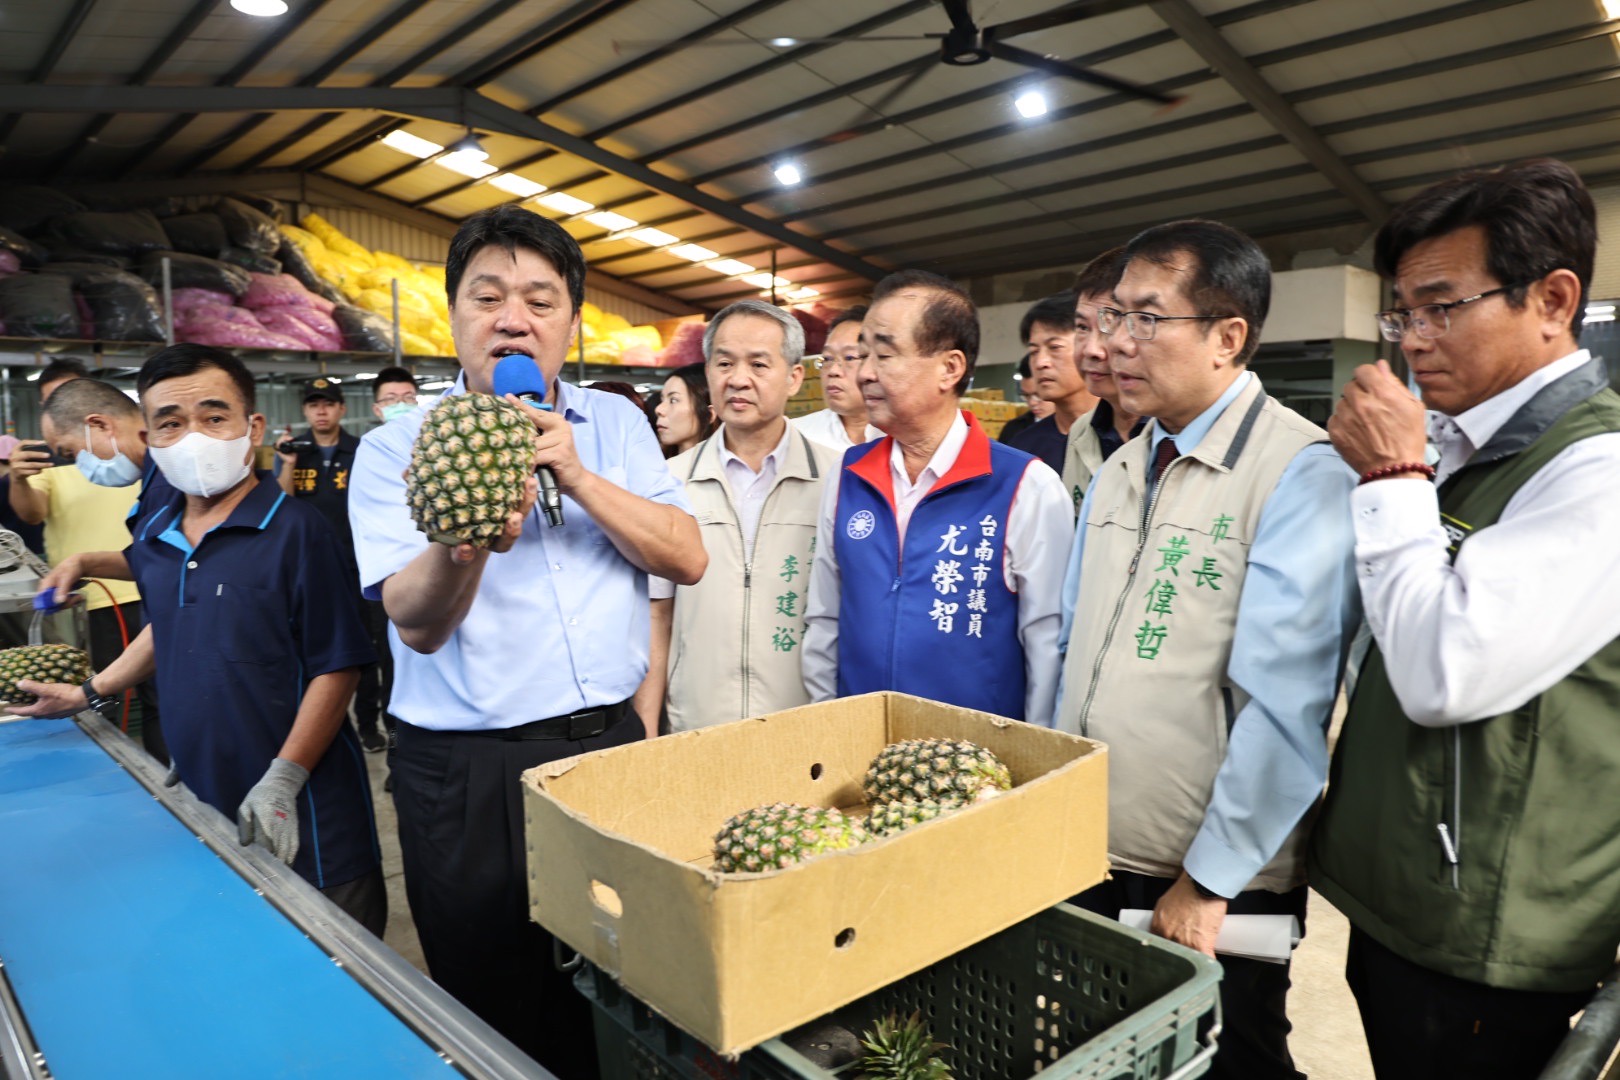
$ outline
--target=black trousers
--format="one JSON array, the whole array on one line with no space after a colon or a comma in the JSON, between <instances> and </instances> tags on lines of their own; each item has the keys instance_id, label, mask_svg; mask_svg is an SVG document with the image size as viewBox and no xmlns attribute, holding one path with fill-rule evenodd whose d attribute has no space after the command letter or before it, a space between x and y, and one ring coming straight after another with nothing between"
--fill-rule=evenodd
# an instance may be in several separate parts
<instances>
[{"instance_id":1,"label":"black trousers","mask_svg":"<svg viewBox=\"0 0 1620 1080\"><path fill-rule=\"evenodd\" d=\"M596 736L583 740L508 741L475 733L430 731L399 721L390 757L408 901L431 976L446 990L562 1080L598 1080L590 1005L553 965L553 937L529 919L521 772L546 762L644 738L642 722L627 708L620 720Z\"/></svg>"},{"instance_id":2,"label":"black trousers","mask_svg":"<svg viewBox=\"0 0 1620 1080\"><path fill-rule=\"evenodd\" d=\"M94 669L100 671L120 657L125 647L124 633L132 641L145 626L143 608L138 600L119 605L88 611L89 650ZM140 736L143 747L149 755L165 765L170 762L161 727L155 683L149 680L136 685L135 695L140 707ZM123 695L118 695L117 700L102 713L110 723L121 726L123 710ZM122 627L119 621L120 613L123 617Z\"/></svg>"},{"instance_id":3,"label":"black trousers","mask_svg":"<svg viewBox=\"0 0 1620 1080\"><path fill-rule=\"evenodd\" d=\"M356 692L355 711L358 731L375 729L380 721L388 732L395 730L395 717L388 711L391 698L393 679L393 662L387 633L388 619L382 602L362 599L362 614L371 640L379 658L378 664L362 668L360 682Z\"/></svg>"},{"instance_id":4,"label":"black trousers","mask_svg":"<svg viewBox=\"0 0 1620 1080\"><path fill-rule=\"evenodd\" d=\"M1233 957L1218 957L1224 971L1220 987L1223 1021L1218 1050L1209 1074L1217 1080L1307 1080L1295 1067L1286 1040L1292 1028L1285 1011L1291 965ZM1117 920L1121 909L1152 909L1174 881L1114 870L1112 879L1070 900L1078 906ZM1303 935L1308 888L1303 886L1283 894L1258 890L1241 893L1229 902L1227 914L1286 914L1298 917Z\"/></svg>"},{"instance_id":5,"label":"black trousers","mask_svg":"<svg viewBox=\"0 0 1620 1080\"><path fill-rule=\"evenodd\" d=\"M1535 1080L1568 1032L1570 1018L1585 1006L1597 987L1577 992L1539 992L1496 988L1439 973L1406 960L1352 926L1346 964L1346 979L1358 1003L1376 1077L1386 1080Z\"/></svg>"}]
</instances>

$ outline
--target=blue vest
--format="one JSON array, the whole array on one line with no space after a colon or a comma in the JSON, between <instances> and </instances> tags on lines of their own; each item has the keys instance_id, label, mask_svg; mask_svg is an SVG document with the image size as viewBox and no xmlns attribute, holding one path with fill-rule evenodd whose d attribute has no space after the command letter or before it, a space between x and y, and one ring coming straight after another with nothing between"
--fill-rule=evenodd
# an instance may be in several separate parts
<instances>
[{"instance_id":1,"label":"blue vest","mask_svg":"<svg viewBox=\"0 0 1620 1080\"><path fill-rule=\"evenodd\" d=\"M1004 565L1009 513L1032 455L990 440L970 414L968 439L952 468L918 504L909 522L901 559L890 465L891 437L851 448L845 455L835 519L835 551L842 581L838 637L838 695L893 690L1023 720L1026 683L1024 655L1018 634L1018 596L1006 584Z\"/></svg>"}]
</instances>

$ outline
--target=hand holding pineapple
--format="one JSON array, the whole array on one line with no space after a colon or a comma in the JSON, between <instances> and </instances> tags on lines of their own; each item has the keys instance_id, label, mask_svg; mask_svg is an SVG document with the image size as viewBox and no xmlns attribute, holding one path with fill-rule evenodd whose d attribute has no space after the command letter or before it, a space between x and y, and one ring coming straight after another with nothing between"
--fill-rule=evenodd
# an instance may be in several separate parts
<instances>
[{"instance_id":1,"label":"hand holding pineapple","mask_svg":"<svg viewBox=\"0 0 1620 1080\"><path fill-rule=\"evenodd\" d=\"M13 715L41 718L70 717L89 706L81 684L91 675L88 657L83 651L60 643L19 647L0 651L0 700Z\"/></svg>"}]
</instances>

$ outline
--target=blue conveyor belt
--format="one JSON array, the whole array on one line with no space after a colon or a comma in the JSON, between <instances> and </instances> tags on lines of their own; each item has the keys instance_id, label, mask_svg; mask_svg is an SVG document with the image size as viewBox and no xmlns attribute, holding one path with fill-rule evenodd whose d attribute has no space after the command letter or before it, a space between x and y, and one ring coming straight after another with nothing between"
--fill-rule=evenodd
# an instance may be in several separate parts
<instances>
[{"instance_id":1,"label":"blue conveyor belt","mask_svg":"<svg viewBox=\"0 0 1620 1080\"><path fill-rule=\"evenodd\" d=\"M0 957L36 1042L57 1080L257 1077L450 1077L456 1075L436 1051L346 973L156 800L70 720L0 723Z\"/></svg>"}]
</instances>

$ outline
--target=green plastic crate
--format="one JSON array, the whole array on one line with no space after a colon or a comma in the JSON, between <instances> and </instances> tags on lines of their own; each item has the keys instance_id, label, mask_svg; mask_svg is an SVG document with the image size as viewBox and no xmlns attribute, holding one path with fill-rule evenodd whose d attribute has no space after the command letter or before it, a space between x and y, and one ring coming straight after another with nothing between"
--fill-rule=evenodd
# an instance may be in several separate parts
<instances>
[{"instance_id":1,"label":"green plastic crate","mask_svg":"<svg viewBox=\"0 0 1620 1080\"><path fill-rule=\"evenodd\" d=\"M1220 1026L1218 989L1221 967L1205 956L1066 904L1061 904L836 1012L837 1019L858 1033L884 1013L921 1011L938 1040L951 1048L941 1053L959 1080L1068 1080L1188 1080L1207 1072ZM588 965L575 982L593 1004L603 1080L833 1080L848 1076L824 1071L776 1038L730 1062L723 1059L622 990L614 980ZM783 992L792 993L793 974L784 972Z\"/></svg>"}]
</instances>

